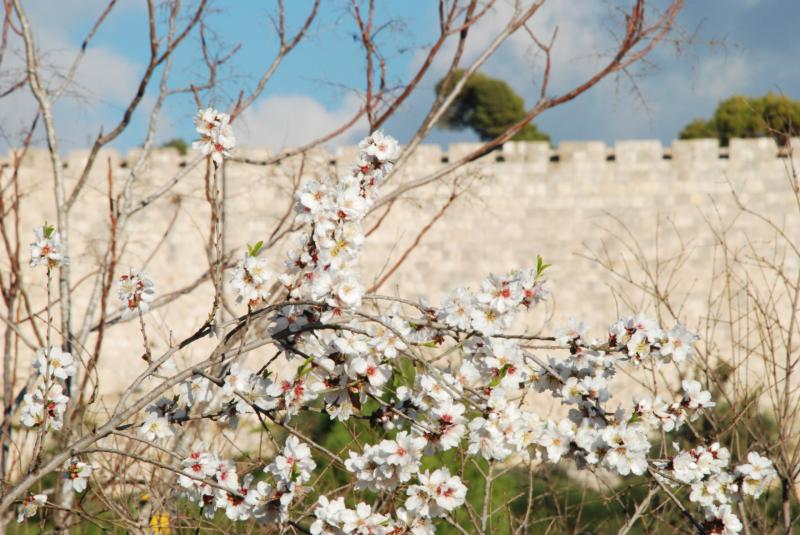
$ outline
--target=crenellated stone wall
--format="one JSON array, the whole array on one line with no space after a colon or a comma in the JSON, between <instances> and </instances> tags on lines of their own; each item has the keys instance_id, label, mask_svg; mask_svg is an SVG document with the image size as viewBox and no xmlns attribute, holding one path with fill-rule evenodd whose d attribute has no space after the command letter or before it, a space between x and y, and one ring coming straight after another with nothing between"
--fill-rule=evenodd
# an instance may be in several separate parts
<instances>
[{"instance_id":1,"label":"crenellated stone wall","mask_svg":"<svg viewBox=\"0 0 800 535\"><path fill-rule=\"evenodd\" d=\"M612 148L601 142L562 142L555 149L544 143L513 142L441 180L412 191L396 203L364 244L362 271L367 284L376 280L407 250L448 199L454 177L466 190L431 228L380 292L412 297L427 296L435 301L458 285L475 285L485 274L534 265L539 254L552 265L550 276L554 298L548 310L557 325L573 314L589 320L599 334L619 313L634 312L647 302L633 292L627 301L613 296L609 286L616 281L583 256L590 250L599 251L618 267L634 259L616 238L640 241L642 258L654 264L686 248L690 256L673 291L685 293L684 321L691 326L705 313L707 284L714 261L709 221L735 222L732 233L748 233L754 241L769 241L771 234L740 217L730 189L735 189L743 202L774 217L788 235L800 238L800 216L791 188L788 170L791 156L769 139L734 140L724 149L713 140L675 141L670 148L652 140L618 141ZM134 217L123 238L122 266L145 267L162 295L192 285L206 269L204 246L208 230L209 210L204 194L203 170L191 171L168 195ZM241 251L245 244L268 238L289 207L293 179L302 169L304 177L346 171L355 158L356 147L341 147L332 154L320 149L267 168L230 161L227 167L227 248ZM107 173L111 171L116 194L130 175L140 152L134 149L124 156L105 149L98 159L84 195L71 214L73 282L76 286L75 314L80 320L91 288L87 278L97 265L108 230ZM192 332L207 316L212 290L206 282L147 317L156 351ZM23 195L23 230L54 220L52 179L47 152L30 150L19 174ZM130 324L110 328L102 370L121 380L141 369L138 327ZM385 194L402 183L425 176L479 147L471 143L457 143L444 150L437 146L421 146L401 173L382 189ZM172 150L157 150L141 169L133 185L135 196L143 197L174 176L194 156L182 157ZM87 157L87 150L67 154L64 170L71 188ZM25 278L35 286L34 300L43 303L43 273L27 270ZM256 160L267 158L270 151L242 148L235 155ZM544 319L544 310L530 315L519 328L536 329ZM283 251L281 245L266 253L280 271ZM180 355L187 362L203 351L202 346ZM384 214L382 208L370 217L368 229Z\"/></svg>"}]
</instances>

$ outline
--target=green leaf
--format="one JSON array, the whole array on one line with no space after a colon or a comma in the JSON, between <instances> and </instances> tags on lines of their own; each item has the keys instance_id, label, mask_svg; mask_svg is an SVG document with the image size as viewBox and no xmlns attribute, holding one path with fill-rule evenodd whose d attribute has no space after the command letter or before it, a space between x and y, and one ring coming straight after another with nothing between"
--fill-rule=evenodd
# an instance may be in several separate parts
<instances>
[{"instance_id":1,"label":"green leaf","mask_svg":"<svg viewBox=\"0 0 800 535\"><path fill-rule=\"evenodd\" d=\"M252 257L253 257L257 256L260 252L263 246L264 241L259 241L255 244L251 245L248 244L248 255Z\"/></svg>"},{"instance_id":2,"label":"green leaf","mask_svg":"<svg viewBox=\"0 0 800 535\"><path fill-rule=\"evenodd\" d=\"M541 255L537 255L537 266L536 279L538 280L543 273L547 268L551 267L551 264L545 264Z\"/></svg>"},{"instance_id":3,"label":"green leaf","mask_svg":"<svg viewBox=\"0 0 800 535\"><path fill-rule=\"evenodd\" d=\"M493 378L489 385L492 388L497 387L506 375L511 365L509 364L504 364L500 370L497 376Z\"/></svg>"},{"instance_id":4,"label":"green leaf","mask_svg":"<svg viewBox=\"0 0 800 535\"><path fill-rule=\"evenodd\" d=\"M298 370L298 377L301 378L305 377L312 369L313 365L313 357L308 357L300 367Z\"/></svg>"},{"instance_id":5,"label":"green leaf","mask_svg":"<svg viewBox=\"0 0 800 535\"><path fill-rule=\"evenodd\" d=\"M45 222L44 226L43 227L44 237L48 239L50 239L53 235L55 231L55 227Z\"/></svg>"}]
</instances>

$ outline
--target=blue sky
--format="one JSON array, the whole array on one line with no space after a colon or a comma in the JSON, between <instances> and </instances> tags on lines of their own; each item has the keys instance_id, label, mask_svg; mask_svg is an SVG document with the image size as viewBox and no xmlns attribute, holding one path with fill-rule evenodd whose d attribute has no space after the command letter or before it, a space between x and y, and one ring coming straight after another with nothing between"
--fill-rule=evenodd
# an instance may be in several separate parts
<instances>
[{"instance_id":1,"label":"blue sky","mask_svg":"<svg viewBox=\"0 0 800 535\"><path fill-rule=\"evenodd\" d=\"M557 142L563 140L605 140L653 138L669 143L684 124L696 117L709 116L718 101L736 93L757 95L775 90L800 98L800 47L795 30L800 17L800 2L793 0L690 0L678 19L684 36L679 52L670 44L661 48L639 74L636 92L629 81L609 79L572 103L544 113L536 123ZM357 88L363 86L363 56L354 36L355 26L345 0L323 0L323 8L307 39L286 60L259 99L237 127L241 144L278 148L311 139L344 121L358 106ZM56 106L56 120L64 150L86 146L102 124L107 131L119 117L148 59L145 3L140 0L121 0L93 42L79 76L79 86ZM275 3L255 0L215 0L209 35L222 51L240 44L240 50L221 72L220 90L206 96L210 104L226 108L242 88L248 90L275 54L276 42L270 18ZM589 74L612 44L613 6L628 3L624 0L551 0L534 21L534 28L546 36L559 25L552 84L553 91L564 90ZM436 2L429 0L379 0L379 21L394 21L380 36L388 62L390 83L404 79L412 70L436 33ZM26 5L46 66L53 72L66 68L104 0L26 0ZM535 54L529 39L522 33L499 50L483 71L506 79L530 103L538 93L536 82L541 74L542 58ZM418 91L386 129L402 140L409 137L432 101L432 88L445 65L437 63ZM168 101L160 123L159 138L192 137L191 117L195 107L190 96L177 96ZM19 128L30 121L33 104L28 96L0 99L4 135L11 139ZM201 79L196 34L176 58L173 81L174 86ZM148 94L129 131L113 144L123 150L141 143L152 97ZM477 45L466 54L474 54L508 16L501 0L499 9L474 31ZM289 29L296 28L307 15L310 0L288 0ZM470 132L433 131L427 142L469 141L475 138ZM3 88L22 66L14 56L3 65ZM365 127L361 125L334 143L350 143L362 134Z\"/></svg>"}]
</instances>

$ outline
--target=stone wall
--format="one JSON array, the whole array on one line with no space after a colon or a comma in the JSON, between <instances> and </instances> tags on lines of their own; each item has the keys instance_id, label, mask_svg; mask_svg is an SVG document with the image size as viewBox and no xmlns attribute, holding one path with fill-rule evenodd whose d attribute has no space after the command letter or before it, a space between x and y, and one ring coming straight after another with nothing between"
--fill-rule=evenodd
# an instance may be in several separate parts
<instances>
[{"instance_id":1,"label":"stone wall","mask_svg":"<svg viewBox=\"0 0 800 535\"><path fill-rule=\"evenodd\" d=\"M572 314L589 320L598 335L617 315L645 307L647 302L633 291L627 301L614 298L609 286L616 281L583 256L590 250L607 252L609 260L619 267L634 257L616 238L640 241L642 258L654 264L687 247L692 252L674 291L685 293L684 321L691 326L704 314L707 284L714 260L709 221L736 222L733 228L759 242L771 239L763 225L753 226L741 217L730 191L733 187L748 205L773 215L788 235L800 237L800 220L788 177L789 157L769 139L733 140L728 148L720 148L715 140L677 141L667 148L657 141L618 141L612 148L601 142L563 142L555 149L544 143L510 143L450 176L412 192L396 204L362 248L364 281L373 281L397 260L446 201L454 178L469 188L426 234L381 292L411 297L428 296L435 302L456 285L475 285L485 274L534 265L539 254L552 265L550 276L554 298L548 311L557 325ZM133 218L124 238L123 267L143 265L163 295L191 284L205 271L204 244L207 236L209 213L204 195L202 170L196 168L170 194ZM342 147L332 154L321 150L268 167L228 163L227 248L233 250L267 237L288 208L292 181L302 168L304 177L346 170L354 159L356 147ZM107 233L107 172L112 171L116 193L129 176L139 153L134 149L124 157L113 151L102 151L84 196L72 213L72 259L76 317L82 320L91 275ZM206 283L147 317L156 351L192 332L207 316L211 292ZM23 193L23 230L55 219L49 159L45 152L33 150L27 155L20 174ZM138 328L129 324L110 329L100 371L122 384L141 368ZM453 144L445 151L436 146L421 146L403 172L383 188L384 194L398 184L427 175L476 148L475 144ZM171 150L158 150L142 168L134 184L134 192L141 197L169 180L190 160ZM86 150L67 155L64 168L71 187L87 156ZM43 303L43 273L27 270L26 279L36 286L34 301ZM536 329L545 318L542 310L526 318L519 328ZM270 155L266 150L240 149L236 156L261 159ZM279 271L284 254L279 246L269 253ZM180 358L189 361L203 352L203 346L185 352ZM368 227L384 212L378 209Z\"/></svg>"}]
</instances>

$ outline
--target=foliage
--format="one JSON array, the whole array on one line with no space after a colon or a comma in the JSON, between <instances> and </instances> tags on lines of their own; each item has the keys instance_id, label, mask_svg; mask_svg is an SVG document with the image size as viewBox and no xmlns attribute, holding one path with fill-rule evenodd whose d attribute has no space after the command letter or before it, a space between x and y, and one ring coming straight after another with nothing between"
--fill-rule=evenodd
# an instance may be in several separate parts
<instances>
[{"instance_id":1,"label":"foliage","mask_svg":"<svg viewBox=\"0 0 800 535\"><path fill-rule=\"evenodd\" d=\"M164 143L159 147L163 149L168 148L172 148L176 150L182 156L186 156L188 153L189 145L186 141L181 138L172 138L172 139Z\"/></svg>"},{"instance_id":2,"label":"foliage","mask_svg":"<svg viewBox=\"0 0 800 535\"><path fill-rule=\"evenodd\" d=\"M770 93L762 97L734 96L720 103L710 120L696 119L690 122L679 134L680 139L717 138L723 146L727 146L732 138L748 138L773 137L779 145L785 145L791 137L797 136L800 131L800 101L791 99L783 95Z\"/></svg>"},{"instance_id":3,"label":"foliage","mask_svg":"<svg viewBox=\"0 0 800 535\"><path fill-rule=\"evenodd\" d=\"M456 130L470 128L478 134L481 140L491 140L505 132L509 127L523 120L526 115L524 100L510 86L507 82L476 72L467 81L461 91L440 119L439 124L441 128ZM528 123L511 139L515 141L549 141L549 136L539 130L534 123ZM435 90L437 95L447 94L464 76L464 70L457 70L445 87L445 78L437 82Z\"/></svg>"}]
</instances>

